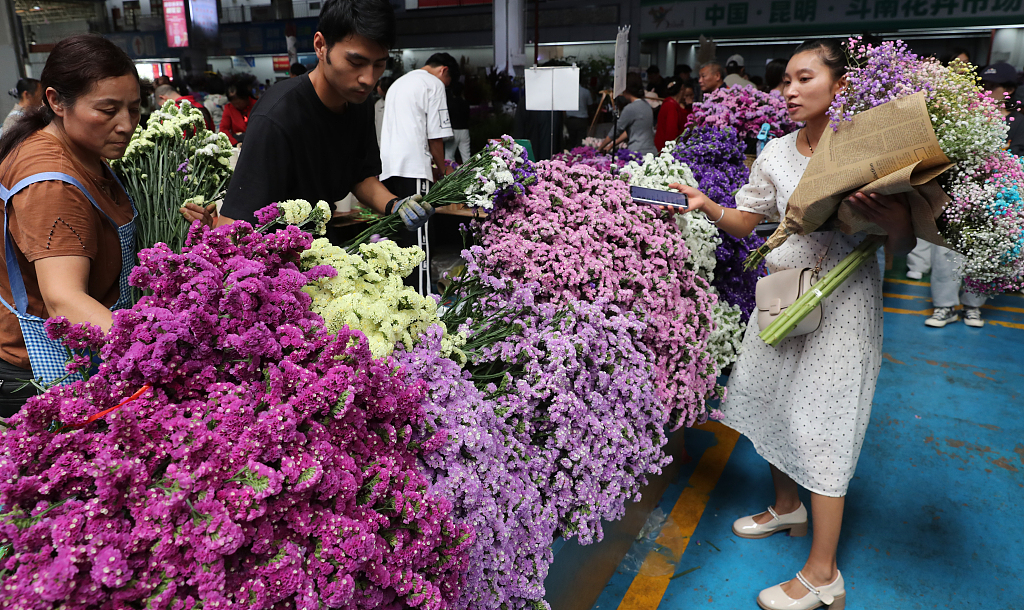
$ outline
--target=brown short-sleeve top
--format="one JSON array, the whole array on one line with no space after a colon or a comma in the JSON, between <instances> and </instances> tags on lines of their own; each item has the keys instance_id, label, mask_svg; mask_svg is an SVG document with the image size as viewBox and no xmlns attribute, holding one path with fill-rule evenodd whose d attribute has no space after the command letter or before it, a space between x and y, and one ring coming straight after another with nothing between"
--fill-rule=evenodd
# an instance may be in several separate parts
<instances>
[{"instance_id":1,"label":"brown short-sleeve top","mask_svg":"<svg viewBox=\"0 0 1024 610\"><path fill-rule=\"evenodd\" d=\"M91 261L88 285L88 294L107 307L113 307L119 296L119 278L122 262L119 238L111 219L120 226L132 221L133 214L128 197L107 170L102 178L81 165L58 138L45 131L39 131L29 137L0 164L0 183L9 189L22 179L41 172L62 172L76 178L90 193L107 216L98 211L78 188L65 182L47 181L30 185L14 196L5 211L28 297L28 313L44 318L50 317L40 293L34 262L44 258L62 256L85 256ZM0 358L23 369L31 368L17 317L0 304ZM6 270L6 250L0 246L0 294L13 307L14 303Z\"/></svg>"}]
</instances>

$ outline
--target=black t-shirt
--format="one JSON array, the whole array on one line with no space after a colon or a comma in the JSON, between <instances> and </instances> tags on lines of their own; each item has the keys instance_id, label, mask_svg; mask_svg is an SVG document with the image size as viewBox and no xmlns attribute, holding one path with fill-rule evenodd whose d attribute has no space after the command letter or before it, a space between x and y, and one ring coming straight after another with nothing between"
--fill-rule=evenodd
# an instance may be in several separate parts
<instances>
[{"instance_id":1,"label":"black t-shirt","mask_svg":"<svg viewBox=\"0 0 1024 610\"><path fill-rule=\"evenodd\" d=\"M448 110L452 129L469 129L470 125L470 104L464 98L449 95L447 99Z\"/></svg>"},{"instance_id":2,"label":"black t-shirt","mask_svg":"<svg viewBox=\"0 0 1024 610\"><path fill-rule=\"evenodd\" d=\"M380 155L376 138L373 103L349 104L342 114L331 112L320 100L307 74L275 84L260 99L250 115L240 156L220 213L231 219L255 222L254 212L272 203L292 199L304 199L314 204L321 199L332 204L348 195L357 183L381 173Z\"/></svg>"},{"instance_id":3,"label":"black t-shirt","mask_svg":"<svg viewBox=\"0 0 1024 610\"><path fill-rule=\"evenodd\" d=\"M1009 146L1009 150L1012 154L1020 156L1024 155L1024 114L1018 111L1013 111L1006 119L1009 126L1009 131L1007 135Z\"/></svg>"}]
</instances>

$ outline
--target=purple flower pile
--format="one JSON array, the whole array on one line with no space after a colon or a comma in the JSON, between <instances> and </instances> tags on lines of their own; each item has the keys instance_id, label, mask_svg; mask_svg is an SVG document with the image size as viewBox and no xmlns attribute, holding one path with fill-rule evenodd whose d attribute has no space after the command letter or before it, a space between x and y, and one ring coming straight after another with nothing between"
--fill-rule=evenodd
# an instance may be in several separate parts
<instances>
[{"instance_id":1,"label":"purple flower pile","mask_svg":"<svg viewBox=\"0 0 1024 610\"><path fill-rule=\"evenodd\" d=\"M473 542L472 528L454 522L450 503L433 492L417 464L419 454L434 452L445 442L443 432L423 437L423 385L408 380L390 361L374 361L362 334L346 331L328 336L301 287L330 269L299 270L295 263L312 238L292 226L263 237L241 222L212 231L195 224L180 255L161 245L142 252L131 282L149 293L133 309L118 311L101 351L104 361L95 375L31 399L0 433L0 540L7 607L31 609L246 607L447 608L458 598L464 553ZM80 347L99 338L62 323L50 331L76 339ZM141 389L137 399L89 424L88 419Z\"/></svg>"},{"instance_id":2,"label":"purple flower pile","mask_svg":"<svg viewBox=\"0 0 1024 610\"><path fill-rule=\"evenodd\" d=\"M544 595L543 581L553 557L550 547L558 519L551 505L543 501L532 470L537 464L529 462L532 452L516 434L511 413L500 410L454 361L439 356L442 329L435 325L410 352L396 351L394 356L409 375L421 379L426 386L424 434L444 429L448 441L436 451L423 455L421 469L432 483L431 492L448 499L453 505L453 519L472 526L476 536L461 565L464 581L462 591L452 606L456 608L521 608L542 600Z\"/></svg>"},{"instance_id":3,"label":"purple flower pile","mask_svg":"<svg viewBox=\"0 0 1024 610\"><path fill-rule=\"evenodd\" d=\"M561 153L557 153L552 156L552 161L560 161L569 166L578 165L585 165L593 168L601 172L610 172L613 165L612 156L604 153L599 153L596 148L589 146L580 146Z\"/></svg>"},{"instance_id":4,"label":"purple flower pile","mask_svg":"<svg viewBox=\"0 0 1024 610\"><path fill-rule=\"evenodd\" d=\"M712 200L726 207L736 208L735 192L747 182L749 171L744 164L744 145L733 127L716 127L705 125L699 127L689 126L676 142L672 153L675 158L689 166L702 192ZM750 252L758 248L764 243L764 239L754 234L741 239L722 231L718 234L723 242L716 249L716 264L712 284L724 300L741 308L744 323L755 307L754 295L757 279L764 275L763 265L755 270L745 272L743 264Z\"/></svg>"},{"instance_id":5,"label":"purple flower pile","mask_svg":"<svg viewBox=\"0 0 1024 610\"><path fill-rule=\"evenodd\" d=\"M654 355L658 401L669 411L673 427L704 422L709 414L707 402L716 396L716 365L708 350L708 338L712 328L711 311L716 298L705 281L683 266L689 253L675 224L660 219L650 207L633 203L626 183L585 166L569 167L558 161L537 163L538 180L527 196L518 198L513 204L496 208L485 223L477 223L477 241L484 249L477 262L490 275L539 284L538 300L562 305L572 300L603 303L623 311L636 311L647 325L642 340Z\"/></svg>"},{"instance_id":6,"label":"purple flower pile","mask_svg":"<svg viewBox=\"0 0 1024 610\"><path fill-rule=\"evenodd\" d=\"M703 101L695 103L687 125L696 126L732 127L737 130L739 138L744 140L756 138L763 124L768 122L771 126L770 134L774 137L779 137L797 129L797 124L792 121L787 112L785 101L778 92L765 93L750 85L743 86L722 87L705 96Z\"/></svg>"},{"instance_id":7,"label":"purple flower pile","mask_svg":"<svg viewBox=\"0 0 1024 610\"><path fill-rule=\"evenodd\" d=\"M667 413L655 399L653 357L641 340L646 326L636 316L601 302L587 303L571 299L559 304L535 301L536 283L504 280L486 274L476 263L483 251L479 245L462 254L468 259L467 274L453 280L461 300L444 322L469 335L467 348L470 358L466 371L437 354L442 329L434 327L411 352L396 352L396 360L427 384L427 436L443 428L449 442L423 459L434 492L452 500L457 521L472 525L477 535L466 562L465 588L457 606L469 608L519 608L543 605L543 582L552 559L550 544L555 534L587 544L602 538L601 520L621 518L627 500L636 499L648 473L658 473L668 460L663 451Z\"/></svg>"}]
</instances>

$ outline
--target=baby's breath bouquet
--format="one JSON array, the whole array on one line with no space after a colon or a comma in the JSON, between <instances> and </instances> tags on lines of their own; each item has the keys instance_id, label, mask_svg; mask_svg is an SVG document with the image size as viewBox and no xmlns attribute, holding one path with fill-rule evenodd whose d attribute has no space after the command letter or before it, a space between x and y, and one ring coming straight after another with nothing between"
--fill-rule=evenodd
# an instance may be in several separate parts
<instances>
[{"instance_id":1,"label":"baby's breath bouquet","mask_svg":"<svg viewBox=\"0 0 1024 610\"><path fill-rule=\"evenodd\" d=\"M435 208L461 204L470 207L488 210L525 193L526 187L536 182L537 176L524 148L509 136L505 135L489 142L486 147L433 186L422 200ZM349 252L356 252L360 244L368 242L373 235L389 237L403 228L403 222L398 214L392 214L373 223L347 245Z\"/></svg>"},{"instance_id":2,"label":"baby's breath bouquet","mask_svg":"<svg viewBox=\"0 0 1024 610\"><path fill-rule=\"evenodd\" d=\"M231 146L225 134L211 132L205 128L203 115L187 101L181 101L179 106L170 100L151 115L146 127L137 129L123 157L111 163L136 205L139 215L136 224L136 250L140 251L160 242L166 243L174 252L180 252L187 235L188 223L178 210L187 202L205 206L220 198L230 179L232 172L230 168Z\"/></svg>"}]
</instances>

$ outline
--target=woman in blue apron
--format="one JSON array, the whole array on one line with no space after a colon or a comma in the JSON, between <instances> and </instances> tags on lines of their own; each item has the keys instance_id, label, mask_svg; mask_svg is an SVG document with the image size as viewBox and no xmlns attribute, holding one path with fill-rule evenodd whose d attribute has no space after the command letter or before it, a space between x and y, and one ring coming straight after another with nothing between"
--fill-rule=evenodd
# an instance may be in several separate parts
<instances>
[{"instance_id":1,"label":"woman in blue apron","mask_svg":"<svg viewBox=\"0 0 1024 610\"><path fill-rule=\"evenodd\" d=\"M130 57L113 43L99 36L79 35L60 41L50 54L40 79L44 92L44 106L24 116L0 138L0 199L4 204L4 241L0 274L0 417L13 415L35 391L25 382L34 378L48 384L62 382L67 351L59 342L48 340L42 325L47 318L63 316L73 323L87 322L109 331L113 309L130 305L128 275L134 263L134 206L105 161L122 157L139 121L140 93L138 73Z\"/></svg>"}]
</instances>

